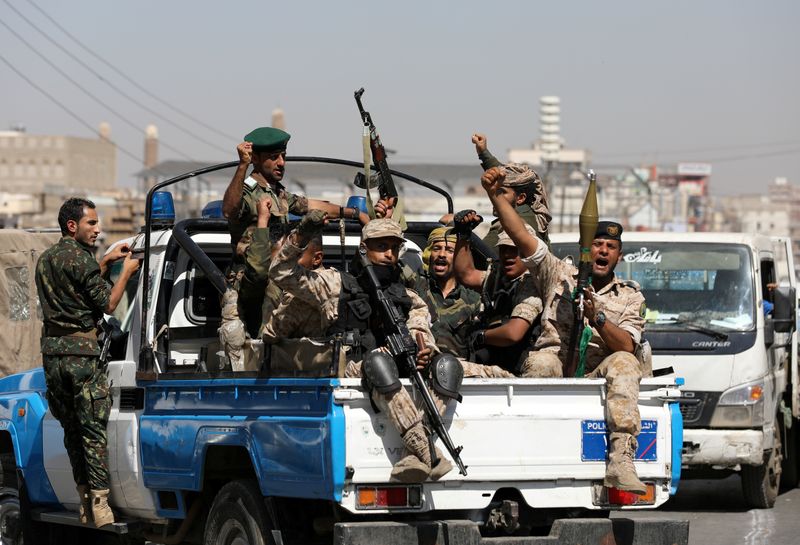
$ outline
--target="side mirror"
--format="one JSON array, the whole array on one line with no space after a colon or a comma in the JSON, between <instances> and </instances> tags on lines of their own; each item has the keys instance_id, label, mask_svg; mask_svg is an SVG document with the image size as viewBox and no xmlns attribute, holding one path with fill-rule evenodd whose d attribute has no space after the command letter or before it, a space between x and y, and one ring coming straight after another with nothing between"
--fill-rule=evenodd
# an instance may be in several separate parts
<instances>
[{"instance_id":1,"label":"side mirror","mask_svg":"<svg viewBox=\"0 0 800 545\"><path fill-rule=\"evenodd\" d=\"M764 342L765 346L769 348L774 344L775 340L775 334L776 328L772 316L765 316L764 335Z\"/></svg>"},{"instance_id":2,"label":"side mirror","mask_svg":"<svg viewBox=\"0 0 800 545\"><path fill-rule=\"evenodd\" d=\"M772 315L775 331L781 333L790 332L795 325L796 307L796 291L794 287L782 286L774 289L773 293L774 303L774 307Z\"/></svg>"}]
</instances>

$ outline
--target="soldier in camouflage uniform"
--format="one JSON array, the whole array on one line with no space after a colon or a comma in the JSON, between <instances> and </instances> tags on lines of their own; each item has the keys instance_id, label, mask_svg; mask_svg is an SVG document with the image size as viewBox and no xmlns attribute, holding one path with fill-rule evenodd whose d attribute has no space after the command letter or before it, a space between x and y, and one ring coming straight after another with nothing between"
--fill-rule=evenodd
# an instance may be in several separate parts
<instances>
[{"instance_id":1,"label":"soldier in camouflage uniform","mask_svg":"<svg viewBox=\"0 0 800 545\"><path fill-rule=\"evenodd\" d=\"M415 290L427 304L432 318L432 331L439 349L464 359L469 359L469 348L468 344L471 322L480 310L480 294L465 287L456 281L453 269L453 262L456 240L456 235L449 233L450 227L439 227L430 232L426 249L427 259L427 271L417 276Z\"/></svg>"},{"instance_id":2,"label":"soldier in camouflage uniform","mask_svg":"<svg viewBox=\"0 0 800 545\"><path fill-rule=\"evenodd\" d=\"M472 332L470 338L471 359L482 364L492 364L503 368L510 377L519 372L522 361L532 346L532 342L539 328L539 320L543 307L542 298L525 266L521 261L513 241L502 230L496 244L500 258L498 262L492 263L488 272L475 269L468 236L460 236L457 244L454 269L456 277L463 285L480 294L483 305L477 325L478 329ZM473 210L457 214L457 223L462 224L475 224L479 217ZM527 225L527 230L535 236L534 229Z\"/></svg>"},{"instance_id":3,"label":"soldier in camouflage uniform","mask_svg":"<svg viewBox=\"0 0 800 545\"><path fill-rule=\"evenodd\" d=\"M291 135L281 130L270 127L262 127L249 132L237 147L239 164L223 198L223 213L229 222L233 255L228 277L239 295L239 312L251 337L257 337L262 315L263 287L244 275L248 252L252 243L257 217L258 202L265 198L271 201L271 212L269 222L272 237L275 241L288 231L289 214L304 215L310 209L324 210L332 218L344 217L368 222L368 217L355 208L344 208L325 201L309 199L304 196L287 192L281 182L284 176L286 147ZM251 163L253 168L249 178L247 173Z\"/></svg>"},{"instance_id":4,"label":"soldier in camouflage uniform","mask_svg":"<svg viewBox=\"0 0 800 545\"><path fill-rule=\"evenodd\" d=\"M405 446L403 457L393 465L392 480L404 482L421 482L429 478L438 480L452 469L452 465L437 448L432 458L429 446L429 435L423 424L423 414L407 391L400 383L396 362L385 353L385 335L377 314L371 313L369 293L359 262L352 270L356 276L323 267L310 270L297 263L315 230L322 227L322 219L309 214L288 240L270 266L270 276L273 282L298 301L307 312L316 308L315 321L303 320L296 316L301 305L285 308L283 317L276 312L274 329L280 328L280 334L320 337L332 333L332 326L339 324L353 325L361 322L362 343L359 355L351 352L345 373L346 377L362 377L372 392L372 398L378 408L385 413L402 438ZM435 367L437 372L433 374L431 393L440 411L444 412L447 399L458 397L457 389L462 376L487 376L483 366L459 363L453 356L439 354L432 358L438 351L430 328L431 318L426 304L416 293L401 283L398 263L400 247L404 241L400 225L392 219L377 219L368 223L362 230L362 242L387 295L407 317L407 327L423 348L418 352L417 361L420 368ZM458 375L448 383L440 383L438 377ZM291 324L298 328L290 334Z\"/></svg>"},{"instance_id":5,"label":"soldier in camouflage uniform","mask_svg":"<svg viewBox=\"0 0 800 545\"><path fill-rule=\"evenodd\" d=\"M99 360L100 350L97 338L97 325L104 313L112 313L118 305L130 277L138 269L139 261L132 258L127 245L118 245L98 264L93 255L94 244L100 231L94 203L85 199L71 198L62 205L58 218L62 236L58 243L41 254L37 264L35 277L43 314L42 350L49 409L64 429L64 442L70 461L80 500L80 521L86 524L91 510L95 526L100 527L114 522L113 513L108 505L109 479L106 430L111 404L106 373ZM117 284L112 287L104 278L111 263L124 257L125 261Z\"/></svg>"},{"instance_id":6,"label":"soldier in camouflage uniform","mask_svg":"<svg viewBox=\"0 0 800 545\"><path fill-rule=\"evenodd\" d=\"M593 334L586 351L586 366L589 378L605 378L607 382L607 424L610 435L609 461L604 485L641 494L645 493L645 486L638 478L633 462L637 447L637 437L641 428L638 406L639 383L643 374L642 364L635 354L641 350L644 325L645 301L638 285L632 281L621 281L614 275L614 269L622 254L621 225L611 222L600 222L591 249L593 265L591 275L592 283L585 293L585 319ZM500 169L491 169L485 173L481 181L498 212L501 223L520 248L525 263L545 297L543 331L536 344L537 350L530 355L523 368L524 377L560 377L565 366L570 332L574 322L572 295L576 285L577 268L553 256L544 243L525 229L525 225L514 212L510 204L497 198L496 191L504 178Z\"/></svg>"},{"instance_id":7,"label":"soldier in camouflage uniform","mask_svg":"<svg viewBox=\"0 0 800 545\"><path fill-rule=\"evenodd\" d=\"M503 185L502 197L512 204L520 217L536 231L538 237L543 240L549 245L548 229L552 218L549 210L546 191L538 174L525 165L513 163L503 164L488 150L486 135L476 133L471 137L483 170L495 167L504 167L506 171L506 179ZM502 229L499 220L495 219L492 223L489 231L483 240L489 246L496 245L499 234Z\"/></svg>"}]
</instances>

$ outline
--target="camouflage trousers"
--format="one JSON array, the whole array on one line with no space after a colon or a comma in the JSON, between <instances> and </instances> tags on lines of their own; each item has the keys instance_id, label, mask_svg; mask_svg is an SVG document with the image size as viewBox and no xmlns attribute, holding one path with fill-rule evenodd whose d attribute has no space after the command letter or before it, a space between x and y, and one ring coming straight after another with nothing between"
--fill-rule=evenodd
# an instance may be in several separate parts
<instances>
[{"instance_id":1,"label":"camouflage trousers","mask_svg":"<svg viewBox=\"0 0 800 545\"><path fill-rule=\"evenodd\" d=\"M636 356L627 352L616 352L603 359L597 367L587 374L585 378L605 378L607 384L606 417L609 433L626 433L637 436L641 429L640 415L638 407L639 385L642 375L642 367ZM522 376L528 378L561 378L563 373L561 360L556 352L542 351L531 351L522 367Z\"/></svg>"},{"instance_id":2,"label":"camouflage trousers","mask_svg":"<svg viewBox=\"0 0 800 545\"><path fill-rule=\"evenodd\" d=\"M95 356L62 355L44 355L43 360L47 389L46 395L51 413L62 425L64 432L64 443L72 468L75 484L88 484L92 490L109 489L109 477L107 443L107 427L111 405L111 400L106 373L98 368L99 359Z\"/></svg>"},{"instance_id":3,"label":"camouflage trousers","mask_svg":"<svg viewBox=\"0 0 800 545\"><path fill-rule=\"evenodd\" d=\"M404 387L399 390L388 394L382 394L376 390L372 392L372 399L378 409L385 413L397 431L402 435L423 419L423 410L417 406L410 393ZM465 378L501 378L514 377L514 375L496 366L483 365L465 361L460 359L464 373ZM429 390L440 414L444 414L449 399L442 396L429 386ZM358 378L362 377L361 362L351 362L346 366L345 377L350 378Z\"/></svg>"},{"instance_id":4,"label":"camouflage trousers","mask_svg":"<svg viewBox=\"0 0 800 545\"><path fill-rule=\"evenodd\" d=\"M407 431L423 420L424 411L416 403L406 388L400 388L399 390L386 394L373 390L371 394L373 402L378 409L385 414L394 427L402 437ZM345 371L345 378L362 378L361 362L349 361ZM444 414L447 400L440 395L436 391L429 387L432 398L440 414Z\"/></svg>"}]
</instances>

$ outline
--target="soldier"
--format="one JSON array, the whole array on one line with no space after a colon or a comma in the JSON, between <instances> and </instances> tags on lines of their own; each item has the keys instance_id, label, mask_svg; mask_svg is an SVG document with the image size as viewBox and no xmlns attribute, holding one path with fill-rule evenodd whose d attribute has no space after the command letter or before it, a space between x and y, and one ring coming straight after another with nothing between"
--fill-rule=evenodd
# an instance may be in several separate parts
<instances>
[{"instance_id":1,"label":"soldier","mask_svg":"<svg viewBox=\"0 0 800 545\"><path fill-rule=\"evenodd\" d=\"M431 329L439 349L464 359L469 359L469 340L470 324L473 318L480 310L480 296L477 292L467 289L456 280L453 266L456 236L449 227L440 227L432 230L428 237L426 251L423 255L427 255L427 271L417 276L415 290L427 304L433 321Z\"/></svg>"},{"instance_id":2,"label":"soldier","mask_svg":"<svg viewBox=\"0 0 800 545\"><path fill-rule=\"evenodd\" d=\"M512 205L523 219L527 223L536 231L538 237L549 244L548 228L552 219L548 205L546 191L538 174L526 165L513 163L503 164L488 150L486 136L477 132L471 137L483 170L495 167L503 167L506 171L506 178L502 190L502 197ZM496 218L492 223L489 232L483 240L487 245L492 246L496 244L499 232L503 229Z\"/></svg>"},{"instance_id":3,"label":"soldier","mask_svg":"<svg viewBox=\"0 0 800 545\"><path fill-rule=\"evenodd\" d=\"M369 218L356 208L344 208L325 201L308 199L304 196L287 192L281 182L284 176L286 149L290 135L282 130L270 127L260 127L248 133L237 147L239 164L223 197L223 213L229 222L233 255L229 276L239 294L239 306L240 315L252 337L256 336L259 328L263 296L263 286L251 282L244 274L246 255L251 244L257 217L257 203L265 197L271 201L270 225L273 229L272 237L279 237L278 231L287 227L289 213L303 215L310 209L324 210L331 218L346 217L366 222ZM254 167L249 177L245 176L251 163Z\"/></svg>"},{"instance_id":4,"label":"soldier","mask_svg":"<svg viewBox=\"0 0 800 545\"><path fill-rule=\"evenodd\" d=\"M526 267L522 262L512 239L502 231L496 243L500 260L491 265L489 271L481 271L475 268L472 254L469 248L469 236L460 236L456 247L455 266L455 276L460 283L481 295L483 309L478 323L479 329L472 332L470 337L471 359L482 364L495 364L512 373L518 373L525 356L532 346L532 340L537 328L543 307L542 299ZM478 224L480 217L473 211L464 211L456 215L459 234L467 234L466 227ZM535 236L533 228L526 224L528 231Z\"/></svg>"},{"instance_id":5,"label":"soldier","mask_svg":"<svg viewBox=\"0 0 800 545\"><path fill-rule=\"evenodd\" d=\"M318 329L304 329L303 334L317 337L355 330L360 334L360 345L351 349L345 373L346 377L363 377L377 407L386 414L401 437L405 446L403 457L393 465L391 480L409 483L441 478L453 468L437 448L431 456L429 434L423 424L423 414L416 406L408 391L402 387L396 362L385 352L386 336L378 317L371 313L371 306L378 306L371 298L361 262L355 262L352 270L355 276L322 267L310 271L297 262L305 247L322 226L324 217L315 212L304 218L297 230L291 235L270 266L270 278L285 292L306 303L305 308L315 308L319 317ZM438 354L430 327L431 318L426 304L415 292L402 284L398 264L400 249L404 241L401 227L395 220L384 218L371 221L362 229L362 244L384 288L384 292L407 317L407 326L421 347L416 357L419 368L432 366L431 393L440 411L444 411L447 400L457 398L462 376L486 376L492 370L471 364L461 364L450 354ZM279 323L287 324L297 312L287 306L286 319L276 316L282 334L288 330Z\"/></svg>"},{"instance_id":6,"label":"soldier","mask_svg":"<svg viewBox=\"0 0 800 545\"><path fill-rule=\"evenodd\" d=\"M127 282L139 267L139 260L133 258L127 245L118 245L98 264L92 253L100 230L94 203L86 199L70 198L61 206L58 217L63 238L40 256L36 269L36 283L43 314L42 350L49 409L64 429L64 442L71 465L80 500L80 521L85 524L91 511L95 526L100 527L114 522L114 516L108 504L109 478L107 443L107 426L111 404L104 362L99 361L100 349L98 345L97 326L104 313L110 314L115 310L124 292ZM119 279L113 287L104 279L112 262L125 258Z\"/></svg>"},{"instance_id":7,"label":"soldier","mask_svg":"<svg viewBox=\"0 0 800 545\"><path fill-rule=\"evenodd\" d=\"M622 226L613 222L600 222L591 249L593 264L591 275L593 285L585 291L585 318L593 336L586 349L586 367L589 379L603 377L607 380L607 424L610 435L609 461L604 482L606 486L641 494L647 490L637 475L633 462L637 447L637 437L641 428L638 406L639 383L643 374L642 365L636 355L641 350L644 325L645 301L637 283L618 279L613 272L622 254ZM537 351L532 353L523 366L523 377L560 377L566 362L570 332L574 322L572 295L576 282L577 268L552 256L544 243L525 229L525 225L508 202L497 197L497 189L502 185L503 173L498 169L491 169L480 179L498 213L501 224L520 249L523 261L531 272L545 298L545 310L542 333L536 344Z\"/></svg>"}]
</instances>

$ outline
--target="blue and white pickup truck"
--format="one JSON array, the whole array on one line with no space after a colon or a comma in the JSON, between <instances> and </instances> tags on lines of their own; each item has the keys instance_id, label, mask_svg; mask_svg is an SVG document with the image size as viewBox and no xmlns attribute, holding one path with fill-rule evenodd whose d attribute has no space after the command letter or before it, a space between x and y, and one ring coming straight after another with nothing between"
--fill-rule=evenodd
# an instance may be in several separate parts
<instances>
[{"instance_id":1,"label":"blue and white pickup truck","mask_svg":"<svg viewBox=\"0 0 800 545\"><path fill-rule=\"evenodd\" d=\"M269 375L257 362L235 372L218 357L219 295L225 288L222 272L231 255L226 223L219 219L189 219L154 230L150 221L134 247L144 252L142 272L133 278L107 370L114 398L108 430L111 500L119 521L104 531L81 527L77 517L78 501L60 426L48 411L43 371L38 369L0 379L0 528L3 543L155 543L244 544L491 543L494 536L517 536L515 543L687 543L688 521L638 521L615 537L615 520L607 518L611 509L652 509L667 501L679 482L682 423L678 407L680 379L670 376L642 380L640 402L643 426L636 463L639 476L649 486L646 495L636 496L602 487L606 457L605 380L465 379L462 403L451 406L443 419L468 468L466 477L454 470L440 481L414 485L389 484L391 465L401 454L402 442L383 414L374 412L359 380L334 378L283 378ZM412 259L431 225L410 223L406 254ZM148 196L148 218L153 218L153 191L209 171L211 167L156 185ZM347 225L346 252L351 256L357 241L358 225ZM331 260L340 255L339 236L325 236ZM247 341L254 355L263 351L259 341Z\"/></svg>"}]
</instances>

